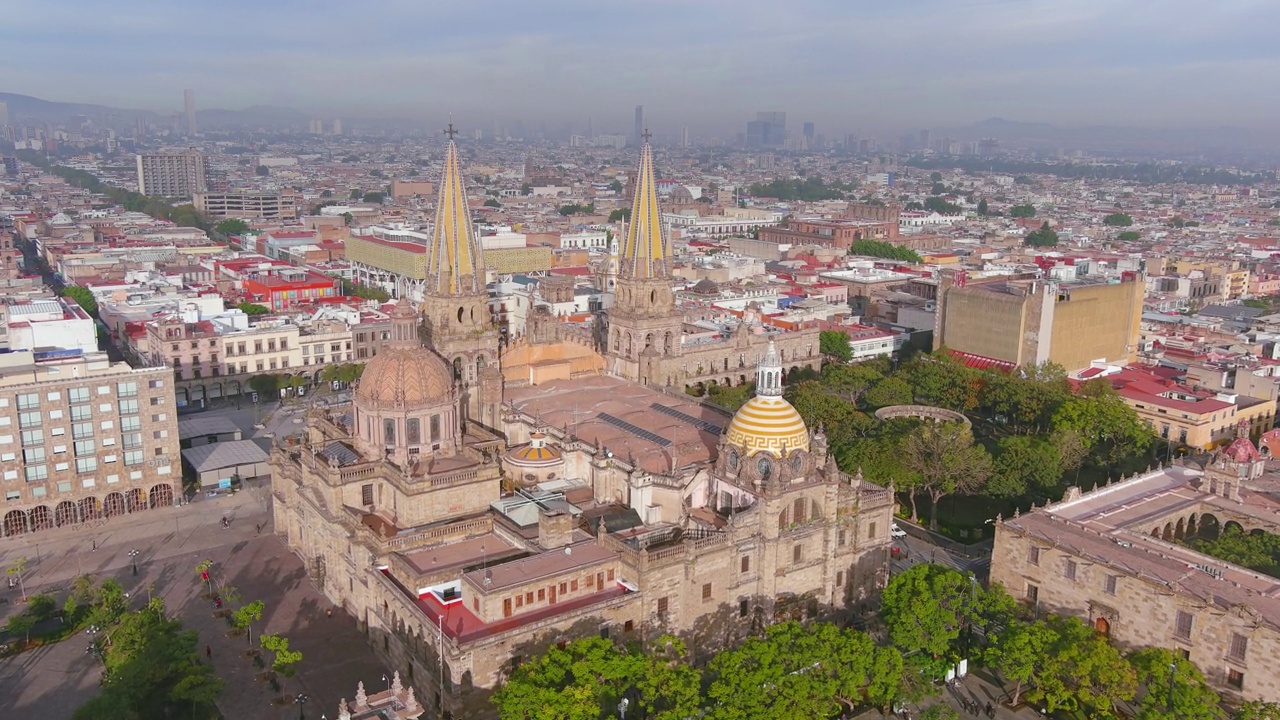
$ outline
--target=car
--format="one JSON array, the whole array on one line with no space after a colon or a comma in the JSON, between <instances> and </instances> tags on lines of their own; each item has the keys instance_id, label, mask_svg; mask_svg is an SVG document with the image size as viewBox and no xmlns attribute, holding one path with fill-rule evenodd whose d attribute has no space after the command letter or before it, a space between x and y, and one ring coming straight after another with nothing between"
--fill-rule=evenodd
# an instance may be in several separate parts
<instances>
[{"instance_id":1,"label":"car","mask_svg":"<svg viewBox=\"0 0 1280 720\"><path fill-rule=\"evenodd\" d=\"M897 523L892 523L890 530L891 537L898 538L904 537L908 534L903 530L900 527Z\"/></svg>"}]
</instances>

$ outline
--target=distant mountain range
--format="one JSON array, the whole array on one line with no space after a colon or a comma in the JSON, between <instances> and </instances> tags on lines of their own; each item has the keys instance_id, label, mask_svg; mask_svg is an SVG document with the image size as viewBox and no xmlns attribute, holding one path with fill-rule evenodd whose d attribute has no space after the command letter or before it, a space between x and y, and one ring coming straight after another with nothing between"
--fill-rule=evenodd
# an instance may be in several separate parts
<instances>
[{"instance_id":1,"label":"distant mountain range","mask_svg":"<svg viewBox=\"0 0 1280 720\"><path fill-rule=\"evenodd\" d=\"M64 121L77 115L83 115L102 123L114 118L130 124L140 117L150 123L167 122L171 114L162 114L151 111L110 107L103 105L49 101L25 95L0 92L0 101L7 104L11 119L21 119L41 121ZM307 122L309 115L293 109L268 106L253 106L242 110L209 109L197 110L197 123L218 126L286 125Z\"/></svg>"}]
</instances>

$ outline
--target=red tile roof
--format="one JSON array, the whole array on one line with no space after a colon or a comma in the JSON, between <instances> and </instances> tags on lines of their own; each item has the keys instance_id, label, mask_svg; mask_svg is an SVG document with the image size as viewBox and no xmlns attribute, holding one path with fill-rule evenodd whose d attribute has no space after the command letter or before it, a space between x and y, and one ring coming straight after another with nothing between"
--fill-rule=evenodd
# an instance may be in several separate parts
<instances>
[{"instance_id":1,"label":"red tile roof","mask_svg":"<svg viewBox=\"0 0 1280 720\"><path fill-rule=\"evenodd\" d=\"M978 370L994 370L1007 373L1013 371L1017 366L1014 362L989 357L981 355L953 350L947 350L952 357L966 367Z\"/></svg>"}]
</instances>

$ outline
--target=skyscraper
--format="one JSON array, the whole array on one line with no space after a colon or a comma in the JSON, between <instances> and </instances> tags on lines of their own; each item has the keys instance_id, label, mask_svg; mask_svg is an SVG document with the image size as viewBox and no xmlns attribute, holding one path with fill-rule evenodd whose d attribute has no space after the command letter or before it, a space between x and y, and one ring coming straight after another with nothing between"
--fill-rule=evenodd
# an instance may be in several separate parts
<instances>
[{"instance_id":1,"label":"skyscraper","mask_svg":"<svg viewBox=\"0 0 1280 720\"><path fill-rule=\"evenodd\" d=\"M689 130L687 126L683 126L681 132L681 147L690 147L690 139Z\"/></svg>"},{"instance_id":2,"label":"skyscraper","mask_svg":"<svg viewBox=\"0 0 1280 720\"><path fill-rule=\"evenodd\" d=\"M194 98L194 94L192 89L184 89L184 106L186 118L187 132L188 136L195 136L197 132L196 112Z\"/></svg>"},{"instance_id":3,"label":"skyscraper","mask_svg":"<svg viewBox=\"0 0 1280 720\"><path fill-rule=\"evenodd\" d=\"M634 139L638 144L642 144L642 137L646 129L644 121L644 105L636 105L634 113Z\"/></svg>"},{"instance_id":4,"label":"skyscraper","mask_svg":"<svg viewBox=\"0 0 1280 720\"><path fill-rule=\"evenodd\" d=\"M149 153L137 155L136 161L139 192L145 195L170 198L189 198L193 193L202 192L207 189L207 160L201 153L194 149L178 153Z\"/></svg>"},{"instance_id":5,"label":"skyscraper","mask_svg":"<svg viewBox=\"0 0 1280 720\"><path fill-rule=\"evenodd\" d=\"M812 141L815 137L815 124L812 122L805 122L803 125L803 135L807 140Z\"/></svg>"},{"instance_id":6,"label":"skyscraper","mask_svg":"<svg viewBox=\"0 0 1280 720\"><path fill-rule=\"evenodd\" d=\"M786 112L758 112L756 120L747 123L746 146L750 148L776 148L781 147L785 144L786 136Z\"/></svg>"},{"instance_id":7,"label":"skyscraper","mask_svg":"<svg viewBox=\"0 0 1280 720\"><path fill-rule=\"evenodd\" d=\"M7 102L0 102L0 129L10 124Z\"/></svg>"}]
</instances>

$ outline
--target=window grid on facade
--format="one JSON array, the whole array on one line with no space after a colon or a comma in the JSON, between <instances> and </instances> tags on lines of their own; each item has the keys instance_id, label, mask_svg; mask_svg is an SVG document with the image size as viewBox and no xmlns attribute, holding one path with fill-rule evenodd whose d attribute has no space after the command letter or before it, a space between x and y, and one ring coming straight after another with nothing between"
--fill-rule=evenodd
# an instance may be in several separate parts
<instances>
[{"instance_id":1,"label":"window grid on facade","mask_svg":"<svg viewBox=\"0 0 1280 720\"><path fill-rule=\"evenodd\" d=\"M1176 613L1174 633L1175 637L1184 640L1189 640L1191 636L1193 621L1193 614L1180 610Z\"/></svg>"},{"instance_id":2,"label":"window grid on facade","mask_svg":"<svg viewBox=\"0 0 1280 720\"><path fill-rule=\"evenodd\" d=\"M704 583L702 587L702 598L703 602L711 600L712 594L712 587L711 583Z\"/></svg>"},{"instance_id":3,"label":"window grid on facade","mask_svg":"<svg viewBox=\"0 0 1280 720\"><path fill-rule=\"evenodd\" d=\"M1238 634L1233 634L1231 640L1228 652L1228 657L1233 660L1238 661L1244 661L1247 654L1248 640L1245 636Z\"/></svg>"},{"instance_id":4,"label":"window grid on facade","mask_svg":"<svg viewBox=\"0 0 1280 720\"><path fill-rule=\"evenodd\" d=\"M664 596L657 599L656 612L661 617L665 617L668 612L669 606L669 598Z\"/></svg>"},{"instance_id":5,"label":"window grid on facade","mask_svg":"<svg viewBox=\"0 0 1280 720\"><path fill-rule=\"evenodd\" d=\"M1066 579L1071 580L1075 580L1077 575L1077 564L1075 560L1071 559L1066 559L1064 563L1063 574Z\"/></svg>"},{"instance_id":6,"label":"window grid on facade","mask_svg":"<svg viewBox=\"0 0 1280 720\"><path fill-rule=\"evenodd\" d=\"M1027 562L1031 565L1039 565L1040 559L1040 548L1035 546L1028 547Z\"/></svg>"},{"instance_id":7,"label":"window grid on facade","mask_svg":"<svg viewBox=\"0 0 1280 720\"><path fill-rule=\"evenodd\" d=\"M1034 604L1038 602L1038 586L1033 584L1028 583L1026 587L1026 600Z\"/></svg>"},{"instance_id":8,"label":"window grid on facade","mask_svg":"<svg viewBox=\"0 0 1280 720\"><path fill-rule=\"evenodd\" d=\"M1107 594L1113 596L1117 594L1118 576L1114 575L1107 575L1105 579L1104 590Z\"/></svg>"}]
</instances>

